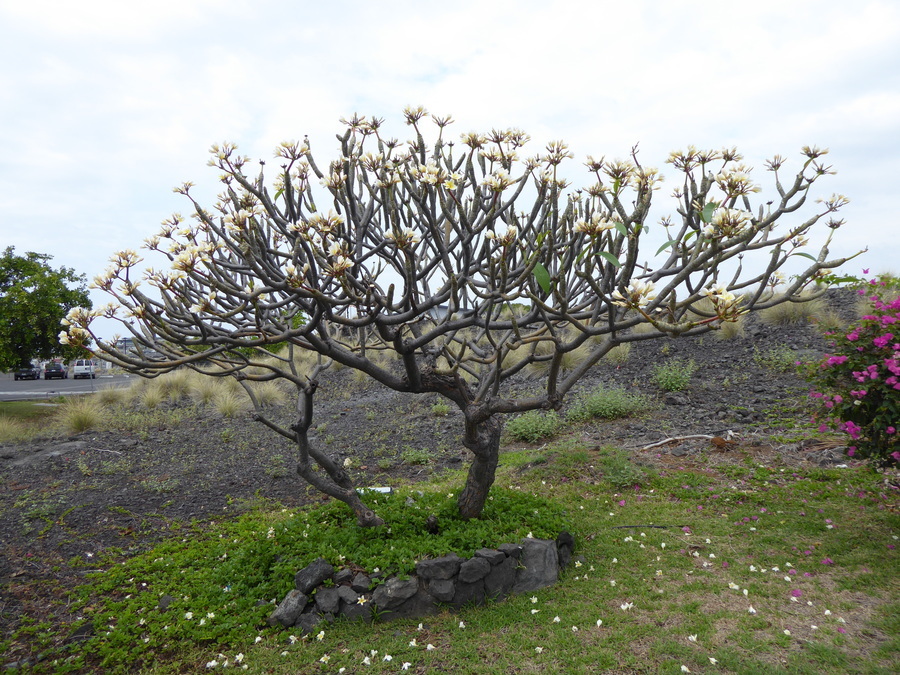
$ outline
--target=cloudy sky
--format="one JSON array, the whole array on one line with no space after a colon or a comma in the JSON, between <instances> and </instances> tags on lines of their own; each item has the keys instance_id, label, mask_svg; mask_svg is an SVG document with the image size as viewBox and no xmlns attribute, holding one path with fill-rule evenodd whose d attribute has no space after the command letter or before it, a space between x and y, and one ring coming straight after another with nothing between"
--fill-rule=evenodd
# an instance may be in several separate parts
<instances>
[{"instance_id":1,"label":"cloudy sky","mask_svg":"<svg viewBox=\"0 0 900 675\"><path fill-rule=\"evenodd\" d=\"M173 211L189 211L187 202L170 189L190 179L211 205L216 191L216 172L206 166L208 146L224 140L236 142L244 154L269 160L278 141L308 136L319 157L331 157L340 118L355 113L385 117L392 135L406 137L400 112L410 104L455 117L457 132L516 126L532 134L531 155L552 139L565 139L577 156L571 167L576 184L585 155L624 157L637 142L644 165L663 167L669 151L692 144L703 147L739 146L765 188L764 158L783 153L799 168L801 145L830 147L829 161L839 173L821 182L818 197L841 192L851 199L834 253L846 254L868 245L870 251L849 269L900 270L900 218L894 199L900 174L900 3L893 0L763 0L735 3L718 0L532 1L459 0L452 3L277 0L156 0L150 4L107 0L0 0L0 191L3 207L0 246L45 253L91 278L104 269L113 251L137 247ZM659 216L670 211L669 187L657 194Z\"/></svg>"}]
</instances>

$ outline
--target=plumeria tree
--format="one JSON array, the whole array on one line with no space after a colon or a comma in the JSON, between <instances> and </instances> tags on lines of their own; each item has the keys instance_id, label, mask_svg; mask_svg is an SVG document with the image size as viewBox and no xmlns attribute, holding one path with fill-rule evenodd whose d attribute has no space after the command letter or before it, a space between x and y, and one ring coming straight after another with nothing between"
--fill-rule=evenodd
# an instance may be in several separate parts
<instances>
[{"instance_id":1,"label":"plumeria tree","mask_svg":"<svg viewBox=\"0 0 900 675\"><path fill-rule=\"evenodd\" d=\"M667 161L679 176L674 193L676 215L662 220L667 242L644 251L652 196L663 178L657 169L642 166L634 150L629 159L588 159L589 186L570 190L562 165L573 156L563 142L552 142L536 156L523 155L528 136L518 128L448 137L449 117L430 117L431 141L426 143L426 110L408 108L404 115L413 137L405 143L385 136L381 120L355 116L344 122L339 155L326 166L316 162L309 141L283 143L276 149L277 167L254 166L230 143L212 146L210 165L220 172L224 190L210 209L195 198L190 182L175 189L193 204L190 220L174 214L143 247L167 260L168 268L139 271L142 258L134 251L122 251L93 283L115 298L106 308L70 312L62 342L84 343L89 337L98 356L147 377L184 366L211 376L238 378L254 402L256 419L297 445L299 474L316 488L349 504L363 526L380 525L382 520L362 501L343 466L308 439L316 388L322 371L334 362L360 371L392 390L443 395L462 411L465 426L462 441L472 454L466 483L457 500L462 518L478 517L485 503L498 460L503 414L560 407L567 391L615 346L632 341L705 333L747 312L810 296L815 280L848 259L829 259L828 246L841 221L833 215L848 201L841 195L823 199L801 216L814 183L832 171L820 161L826 150L805 147L798 172L785 182L780 155L766 163L773 175L775 193L758 206L753 197L760 190L736 150L673 152ZM290 424L280 423L254 395L253 382L274 379L287 381L297 392L297 414ZM511 395L508 383L532 363L545 366L540 392L527 398ZM95 335L90 322L100 315L121 320L133 349ZM803 252L809 233L820 224L827 234L817 255ZM784 265L798 260L804 265L776 292ZM299 353L316 353L315 365L300 367ZM760 262L752 268L744 259L755 254ZM631 330L648 323L650 331Z\"/></svg>"}]
</instances>

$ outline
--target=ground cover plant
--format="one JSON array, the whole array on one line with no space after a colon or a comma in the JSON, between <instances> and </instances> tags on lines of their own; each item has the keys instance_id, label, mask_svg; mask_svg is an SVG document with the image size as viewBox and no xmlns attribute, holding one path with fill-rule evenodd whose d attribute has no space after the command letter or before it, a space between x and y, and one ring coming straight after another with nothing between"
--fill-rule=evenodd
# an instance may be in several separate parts
<instances>
[{"instance_id":1,"label":"ground cover plant","mask_svg":"<svg viewBox=\"0 0 900 675\"><path fill-rule=\"evenodd\" d=\"M895 498L880 476L865 468L796 470L748 461L715 471L697 472L693 466L675 466L628 485L610 483L599 470L603 450L591 449L585 461L550 460L533 467L531 450L504 453L498 473L499 498L511 500L497 515L517 514L510 534L527 514L514 501L543 510L549 493L579 536L578 556L558 586L493 605L423 619L372 624L337 623L309 636L260 627L272 604L253 606L258 596L278 597L289 587L297 560L320 553L340 564L348 543L337 531L318 528L322 520L353 518L343 505L326 511L257 513L234 525L186 535L123 565L113 565L87 592L85 603L101 600L98 636L89 651L109 659L102 667L107 673L149 660L142 672L165 673L244 666L250 672L448 672L496 673L535 670L582 672L623 669L635 672L730 672L740 673L893 672L900 640L897 598L898 521ZM384 558L391 535L363 536L357 543L360 558L373 565ZM487 522L473 539L470 526L458 530L471 548L481 546L483 536L504 531ZM445 518L453 518L452 501L440 489L458 483L456 476L433 493ZM395 565L402 567L407 553L390 550ZM158 610L161 595L173 595L165 613ZM466 547L452 539L440 543L455 550ZM304 534L319 539L305 550Z\"/></svg>"},{"instance_id":2,"label":"ground cover plant","mask_svg":"<svg viewBox=\"0 0 900 675\"><path fill-rule=\"evenodd\" d=\"M193 223L175 213L143 247L170 268L141 270L142 258L132 249L114 255L111 267L93 280L114 302L101 309L69 312L61 342L78 347L92 340L95 353L130 371L152 376L186 367L211 377L233 378L246 386L258 421L299 448L298 475L321 492L349 504L363 527L385 522L360 496L351 477L320 443L313 442L314 402L323 372L342 365L395 391L442 397L457 410L470 473L457 499L462 517L478 518L494 480L504 415L559 408L593 366L619 345L656 338L700 335L751 312L822 294L815 282L850 258L829 258L829 244L843 222L833 215L849 201L840 194L815 196L819 181L833 172L822 160L828 150L806 146L793 176L785 173L787 160L779 154L767 161L771 194L756 200L762 189L736 149L675 151L665 160L676 177L672 214L662 219L667 241L647 251L648 213L663 173L642 163L635 148L627 159L587 158L588 186L570 191L563 165L574 156L564 142L552 141L538 155L525 157L528 135L517 128L450 137L452 120L409 107L403 115L413 137L404 143L385 135L383 120L357 116L345 120L339 157L320 166L308 141L282 143L276 150L278 166L256 170L231 142L212 146L210 164L219 172L224 191L211 208L188 182L177 188L191 206ZM276 419L252 390L252 383L276 380L289 384L298 407L292 420ZM118 320L128 341L99 340L91 322L100 316ZM525 371L538 374L542 385L527 396L515 395L514 377ZM821 228L821 248L814 256L803 249Z\"/></svg>"}]
</instances>

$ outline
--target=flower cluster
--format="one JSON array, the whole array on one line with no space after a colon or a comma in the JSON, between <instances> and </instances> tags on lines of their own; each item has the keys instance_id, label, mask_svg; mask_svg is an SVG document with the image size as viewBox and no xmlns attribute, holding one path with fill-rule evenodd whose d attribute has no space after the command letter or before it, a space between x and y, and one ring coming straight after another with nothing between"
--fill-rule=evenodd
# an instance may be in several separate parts
<instances>
[{"instance_id":1,"label":"flower cluster","mask_svg":"<svg viewBox=\"0 0 900 675\"><path fill-rule=\"evenodd\" d=\"M576 222L574 228L576 232L586 234L592 237L597 236L615 228L617 223L621 223L621 219L615 214L609 219L599 212L595 212L589 219L581 219Z\"/></svg>"},{"instance_id":2,"label":"flower cluster","mask_svg":"<svg viewBox=\"0 0 900 675\"><path fill-rule=\"evenodd\" d=\"M859 292L870 299L873 310L860 319L848 332L832 336L833 353L826 355L809 376L815 386L809 395L821 404L820 430L831 428L847 433L853 443L848 449L849 456L870 457L885 463L900 463L900 434L896 433L900 417L900 332L894 326L900 322L900 297L888 302L882 300L882 292L887 283L872 279Z\"/></svg>"},{"instance_id":3,"label":"flower cluster","mask_svg":"<svg viewBox=\"0 0 900 675\"><path fill-rule=\"evenodd\" d=\"M712 285L701 291L701 294L709 298L720 319L724 321L736 322L744 311L740 309L740 305L742 298L736 296L723 285Z\"/></svg>"},{"instance_id":4,"label":"flower cluster","mask_svg":"<svg viewBox=\"0 0 900 675\"><path fill-rule=\"evenodd\" d=\"M639 280L634 280L627 286L625 295L618 290L613 291L612 295L614 299L613 304L624 307L644 307L656 298L655 287L652 282Z\"/></svg>"}]
</instances>

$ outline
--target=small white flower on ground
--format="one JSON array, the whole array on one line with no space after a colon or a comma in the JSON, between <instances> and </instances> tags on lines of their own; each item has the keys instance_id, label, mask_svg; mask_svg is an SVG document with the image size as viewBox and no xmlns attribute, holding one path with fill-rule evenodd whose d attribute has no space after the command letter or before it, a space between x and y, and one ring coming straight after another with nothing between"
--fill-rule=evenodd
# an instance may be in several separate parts
<instances>
[{"instance_id":1,"label":"small white flower on ground","mask_svg":"<svg viewBox=\"0 0 900 675\"><path fill-rule=\"evenodd\" d=\"M728 587L733 590L737 590L740 588L738 584L731 582L729 582Z\"/></svg>"},{"instance_id":2,"label":"small white flower on ground","mask_svg":"<svg viewBox=\"0 0 900 675\"><path fill-rule=\"evenodd\" d=\"M791 634L790 630L785 629L784 632L785 635L790 636Z\"/></svg>"},{"instance_id":3,"label":"small white flower on ground","mask_svg":"<svg viewBox=\"0 0 900 675\"><path fill-rule=\"evenodd\" d=\"M401 670L409 670L410 666L412 665L411 662L403 662L401 666Z\"/></svg>"},{"instance_id":4,"label":"small white flower on ground","mask_svg":"<svg viewBox=\"0 0 900 675\"><path fill-rule=\"evenodd\" d=\"M326 664L329 662L330 658L329 654L324 654L319 660L321 663Z\"/></svg>"},{"instance_id":5,"label":"small white flower on ground","mask_svg":"<svg viewBox=\"0 0 900 675\"><path fill-rule=\"evenodd\" d=\"M543 651L543 647L537 646L539 647L535 647L535 652L538 653L542 653Z\"/></svg>"},{"instance_id":6,"label":"small white flower on ground","mask_svg":"<svg viewBox=\"0 0 900 675\"><path fill-rule=\"evenodd\" d=\"M681 665L681 671L686 673L690 673L691 672L687 666L685 665Z\"/></svg>"},{"instance_id":7,"label":"small white flower on ground","mask_svg":"<svg viewBox=\"0 0 900 675\"><path fill-rule=\"evenodd\" d=\"M622 604L621 603L620 608L624 611L631 610L634 606L634 604L630 602L627 602Z\"/></svg>"},{"instance_id":8,"label":"small white flower on ground","mask_svg":"<svg viewBox=\"0 0 900 675\"><path fill-rule=\"evenodd\" d=\"M193 618L193 613L189 611L184 614L185 619L190 620Z\"/></svg>"},{"instance_id":9,"label":"small white flower on ground","mask_svg":"<svg viewBox=\"0 0 900 675\"><path fill-rule=\"evenodd\" d=\"M296 643L298 639L297 636L293 635L290 635L289 638L290 643L292 644Z\"/></svg>"},{"instance_id":10,"label":"small white flower on ground","mask_svg":"<svg viewBox=\"0 0 900 675\"><path fill-rule=\"evenodd\" d=\"M823 614L827 616L832 614L830 610L826 609Z\"/></svg>"},{"instance_id":11,"label":"small white flower on ground","mask_svg":"<svg viewBox=\"0 0 900 675\"><path fill-rule=\"evenodd\" d=\"M574 632L578 632L578 630L579 630L577 626L572 626L572 631Z\"/></svg>"},{"instance_id":12,"label":"small white flower on ground","mask_svg":"<svg viewBox=\"0 0 900 675\"><path fill-rule=\"evenodd\" d=\"M612 586L616 586L616 580L610 580L610 585Z\"/></svg>"},{"instance_id":13,"label":"small white flower on ground","mask_svg":"<svg viewBox=\"0 0 900 675\"><path fill-rule=\"evenodd\" d=\"M744 588L743 591L742 590L744 596L747 597L748 595L748 589Z\"/></svg>"},{"instance_id":14,"label":"small white flower on ground","mask_svg":"<svg viewBox=\"0 0 900 675\"><path fill-rule=\"evenodd\" d=\"M385 654L383 658L383 661L388 662L392 661L392 656L389 654Z\"/></svg>"},{"instance_id":15,"label":"small white flower on ground","mask_svg":"<svg viewBox=\"0 0 900 675\"><path fill-rule=\"evenodd\" d=\"M533 609L531 610L530 611L532 615L533 615L540 612L541 611L537 609Z\"/></svg>"},{"instance_id":16,"label":"small white flower on ground","mask_svg":"<svg viewBox=\"0 0 900 675\"><path fill-rule=\"evenodd\" d=\"M757 612L753 606L750 606L748 609L748 613L752 614L756 614Z\"/></svg>"},{"instance_id":17,"label":"small white flower on ground","mask_svg":"<svg viewBox=\"0 0 900 675\"><path fill-rule=\"evenodd\" d=\"M811 625L811 629L813 630L817 630L818 628L818 626L816 625Z\"/></svg>"},{"instance_id":18,"label":"small white flower on ground","mask_svg":"<svg viewBox=\"0 0 900 675\"><path fill-rule=\"evenodd\" d=\"M710 663L714 665L718 663L717 659L716 659L713 657L709 657L709 659Z\"/></svg>"},{"instance_id":19,"label":"small white flower on ground","mask_svg":"<svg viewBox=\"0 0 900 675\"><path fill-rule=\"evenodd\" d=\"M319 641L323 641L325 636L325 632L326 631L322 630L316 635L316 640Z\"/></svg>"},{"instance_id":20,"label":"small white flower on ground","mask_svg":"<svg viewBox=\"0 0 900 675\"><path fill-rule=\"evenodd\" d=\"M213 668L217 667L218 665L217 661L213 660L206 663L206 668L210 669Z\"/></svg>"},{"instance_id":21,"label":"small white flower on ground","mask_svg":"<svg viewBox=\"0 0 900 675\"><path fill-rule=\"evenodd\" d=\"M561 620L559 616L558 615L554 617L553 620L554 623L559 623Z\"/></svg>"},{"instance_id":22,"label":"small white flower on ground","mask_svg":"<svg viewBox=\"0 0 900 675\"><path fill-rule=\"evenodd\" d=\"M575 561L575 567L577 568L582 566L582 563L579 561Z\"/></svg>"},{"instance_id":23,"label":"small white flower on ground","mask_svg":"<svg viewBox=\"0 0 900 675\"><path fill-rule=\"evenodd\" d=\"M257 643L261 642L264 639L260 636L257 636L254 642Z\"/></svg>"},{"instance_id":24,"label":"small white flower on ground","mask_svg":"<svg viewBox=\"0 0 900 675\"><path fill-rule=\"evenodd\" d=\"M843 617L839 617L837 620L839 623L846 624L846 622L844 618Z\"/></svg>"},{"instance_id":25,"label":"small white flower on ground","mask_svg":"<svg viewBox=\"0 0 900 675\"><path fill-rule=\"evenodd\" d=\"M459 628L461 629L465 629L465 623L462 621L460 621L459 624Z\"/></svg>"},{"instance_id":26,"label":"small white flower on ground","mask_svg":"<svg viewBox=\"0 0 900 675\"><path fill-rule=\"evenodd\" d=\"M412 647L416 647L418 646L415 638L409 642L409 646Z\"/></svg>"},{"instance_id":27,"label":"small white flower on ground","mask_svg":"<svg viewBox=\"0 0 900 675\"><path fill-rule=\"evenodd\" d=\"M242 662L244 658L244 654L242 653L238 653L235 657L235 659L234 659L236 663L240 663Z\"/></svg>"},{"instance_id":28,"label":"small white flower on ground","mask_svg":"<svg viewBox=\"0 0 900 675\"><path fill-rule=\"evenodd\" d=\"M601 627L603 622L602 619L598 619L596 622L596 626L599 627Z\"/></svg>"},{"instance_id":29,"label":"small white flower on ground","mask_svg":"<svg viewBox=\"0 0 900 675\"><path fill-rule=\"evenodd\" d=\"M530 599L531 603L534 604L538 602L538 598L536 596L532 596Z\"/></svg>"},{"instance_id":30,"label":"small white flower on ground","mask_svg":"<svg viewBox=\"0 0 900 675\"><path fill-rule=\"evenodd\" d=\"M366 665L371 665L371 661L370 657L366 656L362 661L363 664Z\"/></svg>"},{"instance_id":31,"label":"small white flower on ground","mask_svg":"<svg viewBox=\"0 0 900 675\"><path fill-rule=\"evenodd\" d=\"M693 634L688 636L688 640L692 642L697 642L697 635L695 634Z\"/></svg>"},{"instance_id":32,"label":"small white flower on ground","mask_svg":"<svg viewBox=\"0 0 900 675\"><path fill-rule=\"evenodd\" d=\"M429 643L428 643L426 647L426 651L427 649L428 651L436 649L436 648L433 644Z\"/></svg>"},{"instance_id":33,"label":"small white flower on ground","mask_svg":"<svg viewBox=\"0 0 900 675\"><path fill-rule=\"evenodd\" d=\"M421 623L419 623L417 627L418 632L423 630L423 624Z\"/></svg>"}]
</instances>

